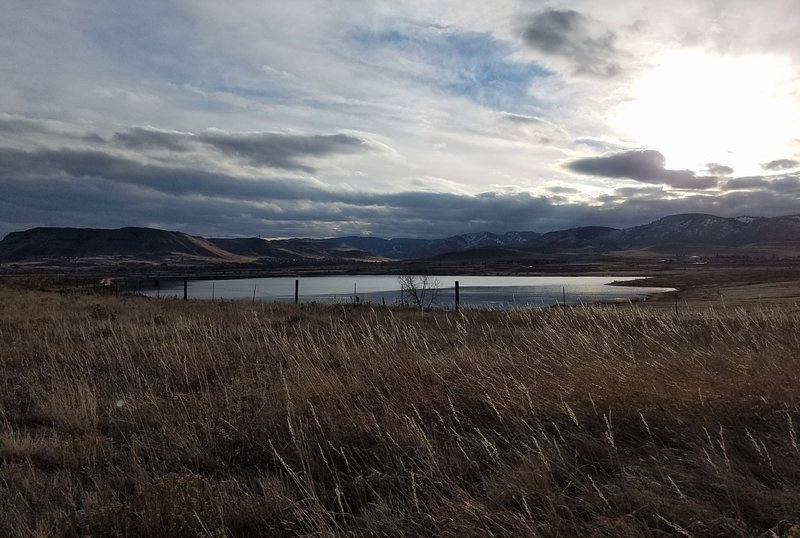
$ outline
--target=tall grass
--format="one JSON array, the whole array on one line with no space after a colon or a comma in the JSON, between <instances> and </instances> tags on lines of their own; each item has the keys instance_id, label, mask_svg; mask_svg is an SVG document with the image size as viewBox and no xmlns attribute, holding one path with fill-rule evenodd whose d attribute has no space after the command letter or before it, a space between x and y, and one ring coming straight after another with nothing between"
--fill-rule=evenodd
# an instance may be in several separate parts
<instances>
[{"instance_id":1,"label":"tall grass","mask_svg":"<svg viewBox=\"0 0 800 538\"><path fill-rule=\"evenodd\" d=\"M714 536L787 535L800 531L800 376L800 311L795 307L747 311L732 309L671 313L630 306L488 312L427 312L345 307L300 307L64 295L5 288L0 317L0 535L186 536L325 535L352 533L358 535Z\"/></svg>"}]
</instances>

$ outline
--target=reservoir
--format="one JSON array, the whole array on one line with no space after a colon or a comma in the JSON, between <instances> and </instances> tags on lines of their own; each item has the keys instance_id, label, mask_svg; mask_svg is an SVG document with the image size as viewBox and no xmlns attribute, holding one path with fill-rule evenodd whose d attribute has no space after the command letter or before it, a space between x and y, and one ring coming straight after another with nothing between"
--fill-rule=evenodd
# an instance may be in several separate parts
<instances>
[{"instance_id":1,"label":"reservoir","mask_svg":"<svg viewBox=\"0 0 800 538\"><path fill-rule=\"evenodd\" d=\"M460 307L465 308L489 308L504 309L520 307L546 307L564 303L574 305L602 302L623 302L644 300L651 295L673 291L673 288L614 286L609 284L644 277L582 276L567 277L557 276L489 276L439 275L428 277L429 281L437 282L437 297L432 306L436 308L452 308L455 303L455 281L459 282ZM295 297L295 282L297 279L299 302L304 303L354 303L391 306L403 304L410 299L406 294L401 304L401 287L398 275L338 275L332 276L282 277L188 281L187 295L189 299L216 300L244 300L262 302L293 302ZM161 281L158 287L142 291L149 296L183 298L183 281Z\"/></svg>"}]
</instances>

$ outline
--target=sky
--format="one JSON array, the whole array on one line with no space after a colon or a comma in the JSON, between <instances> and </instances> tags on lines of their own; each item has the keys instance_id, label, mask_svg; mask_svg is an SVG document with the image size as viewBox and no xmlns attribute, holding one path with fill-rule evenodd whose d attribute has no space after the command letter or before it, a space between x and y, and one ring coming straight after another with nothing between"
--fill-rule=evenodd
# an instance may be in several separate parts
<instances>
[{"instance_id":1,"label":"sky","mask_svg":"<svg viewBox=\"0 0 800 538\"><path fill-rule=\"evenodd\" d=\"M3 0L0 33L0 235L37 226L115 227L148 226L212 237L326 237L352 235L437 238L466 232L547 231L586 225L633 227L673 213L709 213L721 216L800 214L800 6L796 0L550 0L408 0L404 2L376 0L136 0Z\"/></svg>"}]
</instances>

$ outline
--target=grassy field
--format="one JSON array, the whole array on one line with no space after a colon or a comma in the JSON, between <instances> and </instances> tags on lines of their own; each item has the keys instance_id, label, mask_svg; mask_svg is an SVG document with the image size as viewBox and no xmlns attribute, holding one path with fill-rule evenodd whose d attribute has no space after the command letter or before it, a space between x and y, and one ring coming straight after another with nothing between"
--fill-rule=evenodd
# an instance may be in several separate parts
<instances>
[{"instance_id":1,"label":"grassy field","mask_svg":"<svg viewBox=\"0 0 800 538\"><path fill-rule=\"evenodd\" d=\"M792 305L685 310L679 313L636 305L495 312L427 312L345 307L307 307L173 301L47 292L1 286L0 325L0 536L90 535L95 536L421 535L634 536L800 536L800 307Z\"/></svg>"},{"instance_id":2,"label":"grassy field","mask_svg":"<svg viewBox=\"0 0 800 538\"><path fill-rule=\"evenodd\" d=\"M800 303L800 268L796 264L782 267L742 267L734 268L712 267L696 267L689 270L657 275L647 279L623 282L619 285L672 287L678 289L679 309L725 309L731 307L750 310L776 306L794 307ZM674 299L673 293L654 297L648 303L647 307L670 307Z\"/></svg>"}]
</instances>

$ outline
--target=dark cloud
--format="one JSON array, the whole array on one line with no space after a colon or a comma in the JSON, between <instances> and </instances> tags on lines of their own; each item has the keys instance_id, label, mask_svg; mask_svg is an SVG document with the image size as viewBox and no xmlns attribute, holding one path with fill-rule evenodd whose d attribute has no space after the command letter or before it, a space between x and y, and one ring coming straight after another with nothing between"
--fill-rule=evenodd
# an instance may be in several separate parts
<instances>
[{"instance_id":1,"label":"dark cloud","mask_svg":"<svg viewBox=\"0 0 800 538\"><path fill-rule=\"evenodd\" d=\"M722 185L722 190L729 191L769 191L780 194L789 195L800 193L800 173L792 173L780 176L767 176L767 178L756 176L743 177L730 179Z\"/></svg>"},{"instance_id":2,"label":"dark cloud","mask_svg":"<svg viewBox=\"0 0 800 538\"><path fill-rule=\"evenodd\" d=\"M727 191L736 190L769 189L771 183L760 177L742 177L740 178L733 178L722 184L722 189Z\"/></svg>"},{"instance_id":3,"label":"dark cloud","mask_svg":"<svg viewBox=\"0 0 800 538\"><path fill-rule=\"evenodd\" d=\"M187 159L184 164L168 166L143 163L108 148L101 150L58 149L27 151L0 147L0 208L6 232L36 225L117 227L131 225L157 226L208 235L228 235L313 236L372 232L377 235L439 236L471 231L539 228L538 223L547 222L568 224L571 206L556 206L552 198L524 193L503 193L487 192L476 195L409 191L386 193L333 189L307 180L270 178L254 179L203 170ZM574 206L574 211L582 211L582 206Z\"/></svg>"},{"instance_id":4,"label":"dark cloud","mask_svg":"<svg viewBox=\"0 0 800 538\"><path fill-rule=\"evenodd\" d=\"M787 176L771 181L771 189L777 193L786 194L800 194L800 179L796 176Z\"/></svg>"},{"instance_id":5,"label":"dark cloud","mask_svg":"<svg viewBox=\"0 0 800 538\"><path fill-rule=\"evenodd\" d=\"M143 127L134 127L115 133L107 140L98 134L69 129L59 124L4 114L0 114L0 133L24 136L33 134L52 139L60 138L85 142L95 146L108 144L119 149L140 152L158 150L178 154L194 151L207 151L212 148L228 157L234 158L251 165L312 174L316 169L305 161L340 155L364 153L377 150L378 145L366 139L348 134L290 134L266 132L248 133L233 133L221 131L207 131L197 134L161 130Z\"/></svg>"},{"instance_id":6,"label":"dark cloud","mask_svg":"<svg viewBox=\"0 0 800 538\"><path fill-rule=\"evenodd\" d=\"M577 73L603 77L612 77L622 72L618 61L620 54L615 45L616 35L598 22L574 10L547 9L528 16L521 28L521 34L526 44L536 50L551 56L569 60Z\"/></svg>"},{"instance_id":7,"label":"dark cloud","mask_svg":"<svg viewBox=\"0 0 800 538\"><path fill-rule=\"evenodd\" d=\"M29 152L11 149L0 149L0 186L10 201L13 193L26 199L36 199L36 207L56 210L71 201L90 207L101 203L108 193L117 192L129 197L131 192L147 193L151 196L170 196L176 199L199 197L241 204L282 204L287 208L297 205L309 206L309 210L302 213L302 218L319 217L333 207L356 207L360 209L353 214L335 213L338 218L363 217L364 212L396 212L395 216L410 215L430 222L511 219L528 219L531 214L544 212L549 206L547 198L533 196L527 193L499 194L491 192L474 196L424 192L376 193L333 190L304 180L281 178L252 179L211 172L189 166L180 167L146 164L113 154L95 150L40 150ZM65 191L72 187L71 193L54 194L60 190ZM87 185L93 186L92 193L86 190Z\"/></svg>"},{"instance_id":8,"label":"dark cloud","mask_svg":"<svg viewBox=\"0 0 800 538\"><path fill-rule=\"evenodd\" d=\"M59 152L22 154L5 150L0 153L0 213L3 221L1 233L38 225L114 227L134 225L154 226L210 236L235 236L248 235L313 237L369 233L383 237L413 236L440 237L466 232L523 230L546 231L584 225L631 226L650 221L659 216L689 212L711 213L726 216L745 214L769 216L796 212L797 195L787 195L778 189L800 189L798 178L790 175L771 189L713 195L694 193L677 199L658 187L621 188L586 203L558 203L558 197L536 196L529 193L484 192L478 195L420 192L383 193L340 191L302 182L270 180L254 181L187 168L145 166L111 156ZM179 179L170 181L180 171Z\"/></svg>"},{"instance_id":9,"label":"dark cloud","mask_svg":"<svg viewBox=\"0 0 800 538\"><path fill-rule=\"evenodd\" d=\"M113 139L116 144L126 148L135 150L156 149L162 149L177 152L189 151L192 148L190 142L193 136L182 133L171 132L140 128L134 128L114 135Z\"/></svg>"},{"instance_id":10,"label":"dark cloud","mask_svg":"<svg viewBox=\"0 0 800 538\"><path fill-rule=\"evenodd\" d=\"M532 215L544 215L552 212L553 207L548 197L534 196L529 193L517 193L509 194L490 192L473 195L463 195L448 193L410 192L396 193L361 196L349 200L353 202L366 205L375 205L390 208L422 218L432 223L441 222L451 223L458 222L477 222L496 223L500 221L513 222L523 222L530 221Z\"/></svg>"},{"instance_id":11,"label":"dark cloud","mask_svg":"<svg viewBox=\"0 0 800 538\"><path fill-rule=\"evenodd\" d=\"M663 188L659 187L650 187L640 188L622 187L613 190L611 193L598 196L597 201L607 204L618 204L635 200L640 201L656 201L665 198L665 192Z\"/></svg>"},{"instance_id":12,"label":"dark cloud","mask_svg":"<svg viewBox=\"0 0 800 538\"><path fill-rule=\"evenodd\" d=\"M0 114L0 132L9 133L17 133L24 132L28 133L33 132L51 132L43 122L33 120L5 114Z\"/></svg>"},{"instance_id":13,"label":"dark cloud","mask_svg":"<svg viewBox=\"0 0 800 538\"><path fill-rule=\"evenodd\" d=\"M773 171L777 171L795 168L800 167L800 161L795 160L791 159L778 159L762 164L761 166L764 170Z\"/></svg>"},{"instance_id":14,"label":"dark cloud","mask_svg":"<svg viewBox=\"0 0 800 538\"><path fill-rule=\"evenodd\" d=\"M727 216L742 214L767 215L795 213L800 189L800 174L792 173L770 178L734 178L723 182L724 193L712 196L701 192L685 192L681 198L660 184L679 185L701 180L688 171L665 170L663 158L658 152L630 152L593 159L583 159L569 165L581 171L612 177L630 177L659 186L623 187L585 202L569 201L560 195L578 193L566 184L552 187L546 197L524 192L486 192L475 195L423 191L385 192L335 188L309 178L242 177L231 171L208 169L196 155L217 156L219 140L205 140L206 133L198 135L141 129L129 129L89 149L84 141L75 146L25 151L0 145L0 234L37 225L111 227L136 225L159 227L210 236L238 236L247 235L313 237L369 233L384 237L412 236L439 237L467 232L523 230L546 231L584 225L630 226L653 220L654 216L688 212L712 213ZM302 137L311 143L294 151L298 160L310 155L325 155L326 150L315 146L313 135ZM159 147L168 159L153 162L151 149ZM211 133L228 141L255 136ZM74 129L79 139L88 137ZM24 129L24 124L16 124L14 130ZM40 124L32 130L49 128Z\"/></svg>"},{"instance_id":15,"label":"dark cloud","mask_svg":"<svg viewBox=\"0 0 800 538\"><path fill-rule=\"evenodd\" d=\"M63 226L118 227L131 225L164 227L168 229L210 234L215 231L231 234L240 234L245 230L263 229L264 223L258 219L279 217L275 212L269 213L264 209L260 215L258 208L233 201L200 197L177 197L154 191L139 189L134 186L110 182L99 178L87 178L80 180L61 178L47 178L35 182L10 184L0 179L0 184L8 195L0 204L0 210L8 219L38 225Z\"/></svg>"},{"instance_id":16,"label":"dark cloud","mask_svg":"<svg viewBox=\"0 0 800 538\"><path fill-rule=\"evenodd\" d=\"M734 169L728 166L717 163L707 163L706 167L709 173L716 176L725 176L730 175L734 173Z\"/></svg>"},{"instance_id":17,"label":"dark cloud","mask_svg":"<svg viewBox=\"0 0 800 538\"><path fill-rule=\"evenodd\" d=\"M55 225L111 227L133 225L151 225L209 235L333 235L332 230L360 234L368 231L389 236L404 235L426 236L504 228L528 229L534 226L533 218L544 218L554 212L550 199L523 193L512 194L486 193L477 196L423 192L378 193L339 191L289 180L245 180L231 176L210 174L198 170L148 166L96 152L43 151L30 153L1 150L0 155L0 189L3 193L0 209L9 231L33 225Z\"/></svg>"},{"instance_id":18,"label":"dark cloud","mask_svg":"<svg viewBox=\"0 0 800 538\"><path fill-rule=\"evenodd\" d=\"M255 165L312 173L314 168L301 162L305 158L318 158L338 154L352 154L375 150L375 146L362 138L345 134L321 135L295 135L272 133L242 134L216 133L205 133L198 136L199 140L228 155L234 156Z\"/></svg>"},{"instance_id":19,"label":"dark cloud","mask_svg":"<svg viewBox=\"0 0 800 538\"><path fill-rule=\"evenodd\" d=\"M102 144L106 142L102 137L95 133L87 133L73 128L69 128L57 122L34 119L8 114L0 114L0 133L5 133L13 136L18 135L24 136L33 134L38 135L44 135L48 137L56 137L98 144Z\"/></svg>"},{"instance_id":20,"label":"dark cloud","mask_svg":"<svg viewBox=\"0 0 800 538\"><path fill-rule=\"evenodd\" d=\"M261 133L230 133L219 131L205 132L197 135L140 128L134 128L114 135L114 142L127 149L137 150L162 149L177 152L186 152L200 145L210 146L224 154L238 159L252 165L309 173L315 172L314 168L303 161L306 159L320 158L336 155L361 153L375 150L376 146L365 139L347 134L313 135L286 134L265 132Z\"/></svg>"},{"instance_id":21,"label":"dark cloud","mask_svg":"<svg viewBox=\"0 0 800 538\"><path fill-rule=\"evenodd\" d=\"M28 152L11 149L0 149L0 178L12 180L66 176L76 179L96 178L178 196L193 195L255 201L295 199L321 200L326 198L325 191L303 180L279 178L247 179L208 171L190 166L166 166L141 163L131 159L96 150L77 150L65 149Z\"/></svg>"},{"instance_id":22,"label":"dark cloud","mask_svg":"<svg viewBox=\"0 0 800 538\"><path fill-rule=\"evenodd\" d=\"M665 168L665 158L660 152L653 150L635 150L599 157L580 159L572 162L567 165L570 170L590 175L613 178L625 178L647 183L668 185L674 188L683 189L702 190L716 187L718 183L717 178L712 176L698 176L691 170L671 170Z\"/></svg>"}]
</instances>

